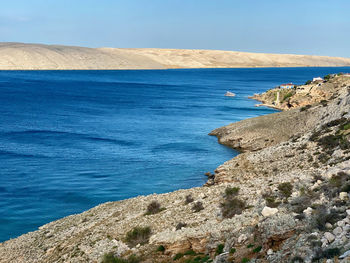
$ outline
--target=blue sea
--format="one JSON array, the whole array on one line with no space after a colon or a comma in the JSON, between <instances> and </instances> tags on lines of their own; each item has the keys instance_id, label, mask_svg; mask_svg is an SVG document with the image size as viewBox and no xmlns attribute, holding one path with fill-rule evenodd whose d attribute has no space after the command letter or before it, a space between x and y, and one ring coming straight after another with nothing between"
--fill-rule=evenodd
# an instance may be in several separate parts
<instances>
[{"instance_id":1,"label":"blue sea","mask_svg":"<svg viewBox=\"0 0 350 263\"><path fill-rule=\"evenodd\" d=\"M300 84L313 77L339 72L348 72L350 68L266 68L262 69L204 69L121 71L0 71L0 242L37 229L41 225L68 215L81 212L101 203L154 193L162 193L201 185L206 182L205 172L212 171L219 165L237 155L235 151L217 143L217 139L207 134L215 128L244 119L274 112L276 110L254 106L257 102L246 98L252 94L264 91L285 82ZM236 93L236 97L225 97L226 90Z\"/></svg>"}]
</instances>

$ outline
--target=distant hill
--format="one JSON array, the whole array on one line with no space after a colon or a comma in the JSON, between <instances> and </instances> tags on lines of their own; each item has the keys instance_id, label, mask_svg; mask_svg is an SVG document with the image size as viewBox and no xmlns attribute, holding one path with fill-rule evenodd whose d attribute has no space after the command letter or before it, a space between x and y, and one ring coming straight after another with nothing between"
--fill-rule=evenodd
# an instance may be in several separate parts
<instances>
[{"instance_id":1,"label":"distant hill","mask_svg":"<svg viewBox=\"0 0 350 263\"><path fill-rule=\"evenodd\" d=\"M132 49L110 48L92 48L68 46L35 44L13 43L0 43L0 70L53 70L76 69L158 69L181 68L228 68L251 67L321 67L350 66L350 58L301 55L275 54L253 53L229 51L209 50L160 49Z\"/></svg>"}]
</instances>

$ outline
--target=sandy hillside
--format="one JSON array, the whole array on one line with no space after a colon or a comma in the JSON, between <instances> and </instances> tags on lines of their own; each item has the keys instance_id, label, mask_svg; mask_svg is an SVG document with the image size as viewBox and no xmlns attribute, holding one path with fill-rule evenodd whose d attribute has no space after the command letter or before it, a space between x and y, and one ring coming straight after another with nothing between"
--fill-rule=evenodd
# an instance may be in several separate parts
<instances>
[{"instance_id":1,"label":"sandy hillside","mask_svg":"<svg viewBox=\"0 0 350 263\"><path fill-rule=\"evenodd\" d=\"M0 43L0 70L49 69L153 69L176 68L208 68L257 67L286 67L309 66L350 66L350 58L343 58L297 55L252 53L228 51L206 50L152 49L130 49L108 48L91 48L67 46L34 44L12 43Z\"/></svg>"}]
</instances>

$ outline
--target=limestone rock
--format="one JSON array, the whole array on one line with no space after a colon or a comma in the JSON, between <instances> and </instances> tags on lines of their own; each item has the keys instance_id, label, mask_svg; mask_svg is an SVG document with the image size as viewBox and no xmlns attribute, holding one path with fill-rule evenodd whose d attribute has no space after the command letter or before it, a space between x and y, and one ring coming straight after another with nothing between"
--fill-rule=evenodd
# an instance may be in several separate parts
<instances>
[{"instance_id":1,"label":"limestone rock","mask_svg":"<svg viewBox=\"0 0 350 263\"><path fill-rule=\"evenodd\" d=\"M265 206L262 211L261 214L265 217L269 217L275 215L277 212L278 214L278 209L276 208L271 208L267 206Z\"/></svg>"}]
</instances>

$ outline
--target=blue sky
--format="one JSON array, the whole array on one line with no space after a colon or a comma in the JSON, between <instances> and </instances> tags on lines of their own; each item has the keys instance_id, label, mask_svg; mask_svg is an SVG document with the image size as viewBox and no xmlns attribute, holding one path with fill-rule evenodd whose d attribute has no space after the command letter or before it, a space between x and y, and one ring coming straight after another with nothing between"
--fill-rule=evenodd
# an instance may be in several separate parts
<instances>
[{"instance_id":1,"label":"blue sky","mask_svg":"<svg viewBox=\"0 0 350 263\"><path fill-rule=\"evenodd\" d=\"M68 0L1 0L0 17L0 42L20 42L75 45L93 47L137 47L215 49L257 52L307 54L350 57L350 0L207 0Z\"/></svg>"}]
</instances>

